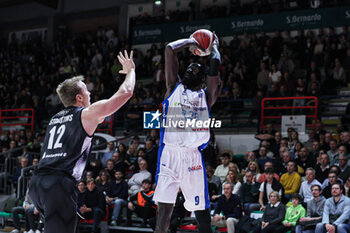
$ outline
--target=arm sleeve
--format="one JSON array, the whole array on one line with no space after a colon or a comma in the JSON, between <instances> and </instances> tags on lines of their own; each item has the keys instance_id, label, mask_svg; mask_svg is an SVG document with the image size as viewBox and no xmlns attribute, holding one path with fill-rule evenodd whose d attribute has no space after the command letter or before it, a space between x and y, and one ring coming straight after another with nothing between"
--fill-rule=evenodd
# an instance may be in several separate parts
<instances>
[{"instance_id":1,"label":"arm sleeve","mask_svg":"<svg viewBox=\"0 0 350 233\"><path fill-rule=\"evenodd\" d=\"M344 223L347 220L349 219L350 211L350 202L347 197L345 200L344 207L342 213L337 220L332 224L337 225Z\"/></svg>"},{"instance_id":2,"label":"arm sleeve","mask_svg":"<svg viewBox=\"0 0 350 233\"><path fill-rule=\"evenodd\" d=\"M125 200L127 200L128 196L128 184L127 186L126 181L123 185L119 198L121 198Z\"/></svg>"},{"instance_id":3,"label":"arm sleeve","mask_svg":"<svg viewBox=\"0 0 350 233\"><path fill-rule=\"evenodd\" d=\"M329 215L330 205L329 207L330 203L329 200L326 200L323 213L322 219L322 223L324 224L328 224L329 222Z\"/></svg>"},{"instance_id":4,"label":"arm sleeve","mask_svg":"<svg viewBox=\"0 0 350 233\"><path fill-rule=\"evenodd\" d=\"M235 185L233 190L232 193L233 194L239 195L239 194L242 184L238 181Z\"/></svg>"}]
</instances>

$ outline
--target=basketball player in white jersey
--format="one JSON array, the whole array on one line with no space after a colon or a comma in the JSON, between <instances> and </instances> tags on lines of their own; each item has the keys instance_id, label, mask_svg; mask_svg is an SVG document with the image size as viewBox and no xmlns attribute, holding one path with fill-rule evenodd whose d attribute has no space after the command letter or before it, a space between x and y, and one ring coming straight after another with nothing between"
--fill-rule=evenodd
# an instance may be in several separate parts
<instances>
[{"instance_id":1,"label":"basketball player in white jersey","mask_svg":"<svg viewBox=\"0 0 350 233\"><path fill-rule=\"evenodd\" d=\"M90 94L81 76L74 77L70 79L67 79L58 86L57 91L61 101L66 108L52 117L48 125L38 168L31 180L29 188L29 195L38 210L44 217L45 233L75 233L77 224L77 194L75 191L75 183L80 180L89 154L91 149L91 142L93 134L99 123L102 123L106 117L112 114L127 102L133 94L135 83L135 66L132 58L133 52L130 53L130 58L125 50L124 55L119 53L118 59L122 65L122 70L118 72L126 74L125 80L116 93L110 98L96 102L90 105Z\"/></svg>"},{"instance_id":2,"label":"basketball player in white jersey","mask_svg":"<svg viewBox=\"0 0 350 233\"><path fill-rule=\"evenodd\" d=\"M173 208L179 187L181 188L185 198L184 207L190 211L194 211L197 219L199 232L204 233L211 233L210 216L209 212L210 204L204 163L201 152L206 146L210 138L209 128L177 127L164 128L162 124L156 179L156 188L153 200L158 203L158 213L155 233L163 233L167 232ZM179 63L177 57L178 52L190 46L194 46L203 51L196 40L191 37L188 39L181 39L170 43L166 46L165 53L165 72L167 91L165 98L162 104L162 122L167 124L172 121L171 117L182 113L183 119L204 121L209 119L209 108L215 103L218 93L220 54L217 48L217 39L212 41L210 46L211 50L209 58L210 65L208 71L203 64L195 63L190 64L182 78L178 79ZM180 120L180 118L175 117L175 120ZM212 38L217 38L214 34Z\"/></svg>"}]
</instances>

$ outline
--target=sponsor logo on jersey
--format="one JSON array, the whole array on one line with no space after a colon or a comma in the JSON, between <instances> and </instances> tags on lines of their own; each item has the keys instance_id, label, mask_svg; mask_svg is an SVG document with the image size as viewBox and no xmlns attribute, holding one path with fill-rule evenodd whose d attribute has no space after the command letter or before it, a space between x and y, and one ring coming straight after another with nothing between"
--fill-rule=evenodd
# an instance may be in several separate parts
<instances>
[{"instance_id":1,"label":"sponsor logo on jersey","mask_svg":"<svg viewBox=\"0 0 350 233\"><path fill-rule=\"evenodd\" d=\"M189 172L202 170L202 166L200 165L195 165L197 166L188 167L188 170Z\"/></svg>"}]
</instances>

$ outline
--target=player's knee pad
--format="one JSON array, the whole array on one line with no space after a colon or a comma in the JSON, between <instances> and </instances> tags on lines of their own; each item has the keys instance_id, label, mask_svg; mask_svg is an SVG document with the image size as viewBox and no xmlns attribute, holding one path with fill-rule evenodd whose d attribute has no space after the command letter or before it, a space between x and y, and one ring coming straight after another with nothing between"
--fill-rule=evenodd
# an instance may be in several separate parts
<instances>
[{"instance_id":1,"label":"player's knee pad","mask_svg":"<svg viewBox=\"0 0 350 233\"><path fill-rule=\"evenodd\" d=\"M212 233L211 223L211 219L210 214L208 209L204 210L195 211L195 215L198 222L198 229L200 233Z\"/></svg>"}]
</instances>

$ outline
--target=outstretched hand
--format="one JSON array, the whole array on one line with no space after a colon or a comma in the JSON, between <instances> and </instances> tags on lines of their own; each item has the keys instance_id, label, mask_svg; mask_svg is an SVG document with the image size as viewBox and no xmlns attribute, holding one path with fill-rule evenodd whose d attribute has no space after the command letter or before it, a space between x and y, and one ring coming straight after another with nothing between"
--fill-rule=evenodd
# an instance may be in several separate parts
<instances>
[{"instance_id":1,"label":"outstretched hand","mask_svg":"<svg viewBox=\"0 0 350 233\"><path fill-rule=\"evenodd\" d=\"M129 73L131 69L135 69L135 65L133 61L133 51L131 50L130 54L130 58L126 50L124 50L124 56L121 51L120 53L119 51L118 59L122 66L122 70L119 71L119 73L123 74L127 74Z\"/></svg>"}]
</instances>

